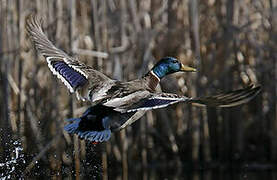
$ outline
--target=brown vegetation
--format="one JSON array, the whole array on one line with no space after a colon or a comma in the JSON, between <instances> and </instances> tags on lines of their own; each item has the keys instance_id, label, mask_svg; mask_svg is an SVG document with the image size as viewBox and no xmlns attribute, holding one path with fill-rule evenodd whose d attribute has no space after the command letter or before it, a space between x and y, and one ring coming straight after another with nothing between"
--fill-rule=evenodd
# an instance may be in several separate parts
<instances>
[{"instance_id":1,"label":"brown vegetation","mask_svg":"<svg viewBox=\"0 0 277 180\"><path fill-rule=\"evenodd\" d=\"M81 178L88 177L112 179L117 175L123 179L132 178L140 179L184 176L184 172L197 169L206 169L222 167L241 169L245 163L258 162L257 168L275 168L270 164L277 161L277 100L277 56L276 1L268 0L207 0L203 1L185 0L100 0L63 1L59 0L38 1L18 0L0 0L0 105L0 162L4 162L11 156L15 140L19 141L23 147L25 163L21 163L11 174L13 178L24 176L36 178L50 176L57 180L62 177ZM150 111L139 121L119 133L114 134L109 142L98 145L93 145L70 136L62 130L66 118L78 116L90 105L78 102L57 79L52 76L43 58L36 52L25 31L25 17L33 11L44 17L44 29L48 36L56 45L70 54L78 56L84 62L114 78L121 80L130 80L142 75L162 56L176 56L184 63L197 67L198 73L181 73L167 77L161 82L161 87L164 91L193 96L200 96L243 87L253 83L262 85L263 89L261 94L248 104L229 109L199 108L184 104L179 104L165 109Z\"/></svg>"}]
</instances>

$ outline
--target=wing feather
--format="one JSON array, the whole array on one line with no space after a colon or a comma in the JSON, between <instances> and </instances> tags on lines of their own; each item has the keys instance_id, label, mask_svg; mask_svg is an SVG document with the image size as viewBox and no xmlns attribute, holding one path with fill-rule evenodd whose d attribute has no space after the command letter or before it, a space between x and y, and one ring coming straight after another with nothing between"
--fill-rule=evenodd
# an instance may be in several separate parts
<instances>
[{"instance_id":1,"label":"wing feather","mask_svg":"<svg viewBox=\"0 0 277 180\"><path fill-rule=\"evenodd\" d=\"M127 112L132 112L142 110L147 110L163 108L176 103L183 102L191 103L194 105L202 106L217 107L232 107L240 105L246 103L252 99L261 91L261 87L259 86L253 87L255 86L249 86L249 87L237 90L227 92L215 95L205 97L195 98L191 98L184 96L179 96L175 94L163 93L155 94L151 94L151 96L147 97L136 103L128 107L125 107Z\"/></svg>"},{"instance_id":2,"label":"wing feather","mask_svg":"<svg viewBox=\"0 0 277 180\"><path fill-rule=\"evenodd\" d=\"M93 81L93 88L97 89L101 86L108 81L110 82L112 80L102 73L97 71L65 53L65 52L59 49L49 40L45 34L42 29L42 19L41 19L34 15L30 15L26 21L26 28L30 36L34 43L36 48L45 58L52 73L58 77L66 86L72 93L77 91L75 90L81 88L89 81Z\"/></svg>"},{"instance_id":3,"label":"wing feather","mask_svg":"<svg viewBox=\"0 0 277 180\"><path fill-rule=\"evenodd\" d=\"M190 100L191 99L185 96L179 96L175 94L165 93L158 93L156 94L152 94L150 97L143 99L129 107L128 106L127 112L131 112L143 110L143 111L147 111L147 110L163 108L168 106L174 104L181 102L185 102Z\"/></svg>"},{"instance_id":4,"label":"wing feather","mask_svg":"<svg viewBox=\"0 0 277 180\"><path fill-rule=\"evenodd\" d=\"M255 97L261 90L261 86L259 86L259 85L255 87L253 85L249 86L249 87L241 89L223 93L217 95L204 97L190 99L190 103L192 103L195 105L201 106L218 107L232 107L246 103Z\"/></svg>"}]
</instances>

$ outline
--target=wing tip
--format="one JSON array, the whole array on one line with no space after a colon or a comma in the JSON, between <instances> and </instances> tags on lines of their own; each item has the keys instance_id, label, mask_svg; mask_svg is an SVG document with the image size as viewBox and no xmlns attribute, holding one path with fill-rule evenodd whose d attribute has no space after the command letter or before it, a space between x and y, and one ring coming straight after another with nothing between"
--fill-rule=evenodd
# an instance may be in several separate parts
<instances>
[{"instance_id":1,"label":"wing tip","mask_svg":"<svg viewBox=\"0 0 277 180\"><path fill-rule=\"evenodd\" d=\"M43 21L42 17L39 16L35 13L30 13L30 14L26 16L25 21L25 26L28 33L29 34L33 33L32 32L32 29L36 28L37 29L41 29L42 23L43 25Z\"/></svg>"},{"instance_id":2,"label":"wing tip","mask_svg":"<svg viewBox=\"0 0 277 180\"><path fill-rule=\"evenodd\" d=\"M191 104L202 107L205 106L212 107L216 107L227 108L241 105L247 103L257 96L261 91L262 90L262 86L260 85L250 84L248 87L236 90L223 93L217 95L199 98L194 98L191 100Z\"/></svg>"}]
</instances>

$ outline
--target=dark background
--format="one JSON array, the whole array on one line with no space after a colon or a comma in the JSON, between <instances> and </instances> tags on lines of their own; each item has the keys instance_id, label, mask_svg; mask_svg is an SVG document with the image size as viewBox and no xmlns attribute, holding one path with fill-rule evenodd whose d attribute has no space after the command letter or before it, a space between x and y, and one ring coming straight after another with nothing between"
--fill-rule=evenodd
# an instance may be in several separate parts
<instances>
[{"instance_id":1,"label":"dark background","mask_svg":"<svg viewBox=\"0 0 277 180\"><path fill-rule=\"evenodd\" d=\"M64 178L75 179L93 178L98 179L225 179L276 179L277 141L277 96L277 53L276 0L141 0L70 0L66 1L58 0L0 0L0 140L0 177L13 178L23 177L31 179L44 178L60 179ZM84 62L116 79L125 81L140 77L160 58L166 56L175 56L183 63L198 68L198 73L178 73L164 78L159 88L167 92L196 97L244 87L250 84L262 84L262 91L257 97L247 104L228 109L200 108L185 104L178 104L165 109L150 111L140 120L124 130L114 134L109 142L96 146L67 134L63 129L66 118L79 116L89 105L78 101L50 72L44 59L36 52L25 31L25 17L34 11L44 18L44 30L55 45L72 55L77 56Z\"/></svg>"}]
</instances>

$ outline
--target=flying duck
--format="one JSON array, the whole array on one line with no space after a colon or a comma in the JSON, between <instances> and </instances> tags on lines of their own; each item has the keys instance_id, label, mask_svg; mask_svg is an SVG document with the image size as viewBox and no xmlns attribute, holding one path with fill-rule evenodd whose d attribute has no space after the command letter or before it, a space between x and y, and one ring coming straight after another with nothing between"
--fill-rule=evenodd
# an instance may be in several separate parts
<instances>
[{"instance_id":1,"label":"flying duck","mask_svg":"<svg viewBox=\"0 0 277 180\"><path fill-rule=\"evenodd\" d=\"M126 82L115 80L110 78L104 74L83 63L77 59L70 56L63 51L59 49L47 38L42 29L42 20L36 16L30 15L27 19L26 28L29 35L34 43L36 48L44 57L52 73L64 83L71 93L75 93L78 100L91 102L91 106L85 111L81 117L68 119L67 121L72 122L63 128L69 133L77 134L79 138L94 142L101 142L109 140L111 136L111 132L119 131L142 117L146 111L154 109L163 108L176 103L182 102L206 106L221 107L233 107L247 102L257 95L262 87L258 86L250 86L246 88L206 97L196 98L192 98L175 94L161 92L157 92L156 88L162 78L170 74L177 72L192 72L196 71L194 68L186 66L179 62L176 58L170 57L163 57L147 74L140 78Z\"/></svg>"}]
</instances>

